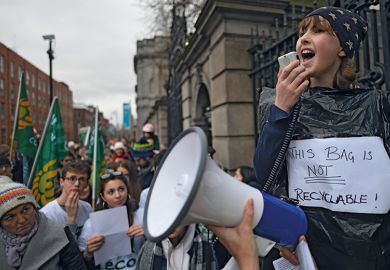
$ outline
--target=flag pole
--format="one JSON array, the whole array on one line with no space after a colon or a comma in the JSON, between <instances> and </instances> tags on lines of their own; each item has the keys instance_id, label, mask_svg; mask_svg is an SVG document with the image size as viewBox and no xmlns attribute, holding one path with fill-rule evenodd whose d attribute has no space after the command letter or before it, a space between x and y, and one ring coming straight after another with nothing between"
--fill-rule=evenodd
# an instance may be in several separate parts
<instances>
[{"instance_id":1,"label":"flag pole","mask_svg":"<svg viewBox=\"0 0 390 270\"><path fill-rule=\"evenodd\" d=\"M95 209L96 201L95 202L96 196L96 181L97 177L96 172L97 154L97 149L98 131L98 107L96 107L95 110L95 119L94 136L94 140L93 159L93 175L92 180L93 178L92 189L92 205L93 209Z\"/></svg>"},{"instance_id":2,"label":"flag pole","mask_svg":"<svg viewBox=\"0 0 390 270\"><path fill-rule=\"evenodd\" d=\"M29 178L27 185L27 187L31 187L30 186L33 176L37 161L38 158L41 151L42 146L46 133L51 118L54 105L58 98L56 95L53 99L49 112L45 125L39 144L34 160L31 170Z\"/></svg>"},{"instance_id":3,"label":"flag pole","mask_svg":"<svg viewBox=\"0 0 390 270\"><path fill-rule=\"evenodd\" d=\"M19 79L19 83L18 94L15 111L14 121L13 130L12 134L10 147L9 154L9 158L12 164L12 154L14 143L16 128L17 127L18 115L20 101L21 89L22 84L23 72L22 72Z\"/></svg>"},{"instance_id":4,"label":"flag pole","mask_svg":"<svg viewBox=\"0 0 390 270\"><path fill-rule=\"evenodd\" d=\"M88 127L87 132L86 138L85 138L84 142L84 146L85 148L88 144L91 131L91 127Z\"/></svg>"}]
</instances>

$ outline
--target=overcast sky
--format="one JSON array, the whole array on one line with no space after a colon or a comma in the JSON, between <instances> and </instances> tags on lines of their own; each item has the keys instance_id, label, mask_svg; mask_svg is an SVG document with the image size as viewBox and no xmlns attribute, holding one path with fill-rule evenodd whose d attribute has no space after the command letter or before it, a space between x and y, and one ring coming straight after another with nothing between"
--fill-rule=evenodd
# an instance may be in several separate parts
<instances>
[{"instance_id":1,"label":"overcast sky","mask_svg":"<svg viewBox=\"0 0 390 270\"><path fill-rule=\"evenodd\" d=\"M49 75L49 62L47 52L49 42L42 39L42 34L55 34L55 59L53 63L53 76L55 80L67 83L73 92L73 99L74 103L97 105L107 118L114 121L117 117L120 124L122 120L122 103L131 101L133 113L135 110L135 96L134 87L136 83L136 77L133 67L133 58L136 52L136 40L152 37L149 30L150 22L144 8L140 4L142 0L0 0L0 41Z\"/></svg>"}]
</instances>

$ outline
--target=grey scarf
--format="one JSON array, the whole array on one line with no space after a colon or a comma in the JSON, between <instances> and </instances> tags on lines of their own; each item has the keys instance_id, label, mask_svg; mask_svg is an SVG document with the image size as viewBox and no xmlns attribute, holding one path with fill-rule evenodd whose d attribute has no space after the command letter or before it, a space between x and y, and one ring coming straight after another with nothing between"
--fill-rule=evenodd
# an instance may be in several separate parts
<instances>
[{"instance_id":1,"label":"grey scarf","mask_svg":"<svg viewBox=\"0 0 390 270\"><path fill-rule=\"evenodd\" d=\"M21 265L23 256L29 243L31 239L38 230L38 213L36 213L33 227L28 234L22 236L13 234L7 231L0 227L0 236L5 245L6 250L7 262L9 266L17 268Z\"/></svg>"}]
</instances>

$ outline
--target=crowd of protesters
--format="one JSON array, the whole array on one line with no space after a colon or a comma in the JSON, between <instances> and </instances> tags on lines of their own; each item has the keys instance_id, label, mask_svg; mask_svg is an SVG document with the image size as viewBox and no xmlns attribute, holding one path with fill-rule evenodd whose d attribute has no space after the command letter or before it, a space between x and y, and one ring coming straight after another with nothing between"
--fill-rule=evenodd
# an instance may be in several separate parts
<instances>
[{"instance_id":1,"label":"crowd of protesters","mask_svg":"<svg viewBox=\"0 0 390 270\"><path fill-rule=\"evenodd\" d=\"M333 7L322 7L308 14L299 25L299 36L296 46L299 61L295 60L279 71L275 100L269 108L269 114L258 139L254 160L255 168L240 166L234 173L235 179L260 190L268 184L277 160L281 160L280 170L270 192L276 195L293 195L295 191L311 185L313 180L303 181L296 171L305 167L307 161L297 160L291 153L282 156L286 137L291 145L325 145L329 142L339 145L347 145L357 150L364 150L369 146L376 150L384 150L384 157L366 166L372 170L363 174L364 168L357 168L358 174L354 174L355 167L344 166L339 172L354 176L352 189L359 192L363 189L373 190L376 195L385 194L378 205L376 198L365 205L349 206L308 196L300 200L308 221L307 243L311 245L313 257L320 270L335 269L366 269L381 270L390 268L390 241L389 217L390 201L387 195L390 166L387 158L390 152L389 141L390 98L388 94L374 89L359 89L352 58L359 53L358 49L367 32L367 22L357 14L344 9ZM101 176L101 183L96 211L110 211L117 207L126 207L129 227L125 238L132 242L132 249L119 256L96 264L92 255L101 249L107 237L94 232L90 216L92 209L89 203L91 188L88 184L90 166L85 149L78 149L74 143L69 143L69 155L62 162L57 181L58 197L40 210L30 190L20 183L21 157L16 153L9 155L6 146L0 146L0 247L1 269L140 269L230 269L255 270L260 269L252 227L253 215L253 200L249 199L246 203L241 224L233 228L207 226L217 237L210 240L200 224L175 228L167 238L157 243L145 238L142 219L146 198L155 172L164 153L152 124L144 125L144 136L130 147L125 140L114 142L105 150L107 173ZM299 260L290 248L279 246L277 253L295 266ZM315 179L317 187L329 190L330 186L340 179ZM272 269L273 256L268 255L263 260L262 269ZM332 159L319 159L314 161L315 165ZM313 148L306 152L313 159ZM226 249L221 251L217 247L218 243ZM297 269L290 266L285 263L285 269ZM301 262L313 259L311 255ZM374 159L371 152L368 161ZM306 241L302 235L299 241Z\"/></svg>"},{"instance_id":2,"label":"crowd of protesters","mask_svg":"<svg viewBox=\"0 0 390 270\"><path fill-rule=\"evenodd\" d=\"M0 217L1 221L0 236L5 242L0 245L0 255L8 265L5 269L110 269L167 269L192 269L203 266L195 269L222 269L231 256L229 252L211 232L205 232L206 228L197 224L178 228L166 239L160 243L151 242L145 238L143 226L143 217L146 200L156 170L166 151L160 144L158 136L154 132L152 123L144 125L144 135L135 143L128 145L127 140L111 141L106 145L105 154L106 173L100 176L100 187L96 208L92 209L91 162L88 158L87 149L71 141L68 144L69 153L59 162L57 178L54 184L56 198L39 209L32 193L22 182L21 166L16 166L15 154L10 158L8 145L0 145ZM95 233L89 215L94 211L116 208L124 205L127 210L129 226L127 234L131 243L131 249L126 256L118 256L96 266L93 254L103 246L105 239L103 235ZM237 239L233 239L232 246L226 246L234 252ZM233 236L243 229L238 227L229 236ZM251 218L250 205L248 208L247 219ZM251 226L247 220L243 227ZM184 255L191 251L191 256Z\"/></svg>"}]
</instances>

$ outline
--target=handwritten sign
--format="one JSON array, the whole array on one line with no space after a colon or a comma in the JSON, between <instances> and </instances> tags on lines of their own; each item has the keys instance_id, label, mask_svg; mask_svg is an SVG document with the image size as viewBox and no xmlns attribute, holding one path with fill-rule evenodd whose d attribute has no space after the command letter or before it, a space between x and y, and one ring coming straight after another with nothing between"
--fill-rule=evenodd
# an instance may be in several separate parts
<instances>
[{"instance_id":1,"label":"handwritten sign","mask_svg":"<svg viewBox=\"0 0 390 270\"><path fill-rule=\"evenodd\" d=\"M134 253L131 254L126 256L121 256L114 259L108 261L100 266L100 269L109 270L134 270L136 267L137 257L138 256Z\"/></svg>"},{"instance_id":2,"label":"handwritten sign","mask_svg":"<svg viewBox=\"0 0 390 270\"><path fill-rule=\"evenodd\" d=\"M382 139L378 137L351 137L349 138L334 138L291 141L287 154L287 160L289 183L289 196L299 200L301 205L312 207L321 207L340 212L385 214L390 210L390 160L385 150Z\"/></svg>"}]
</instances>

